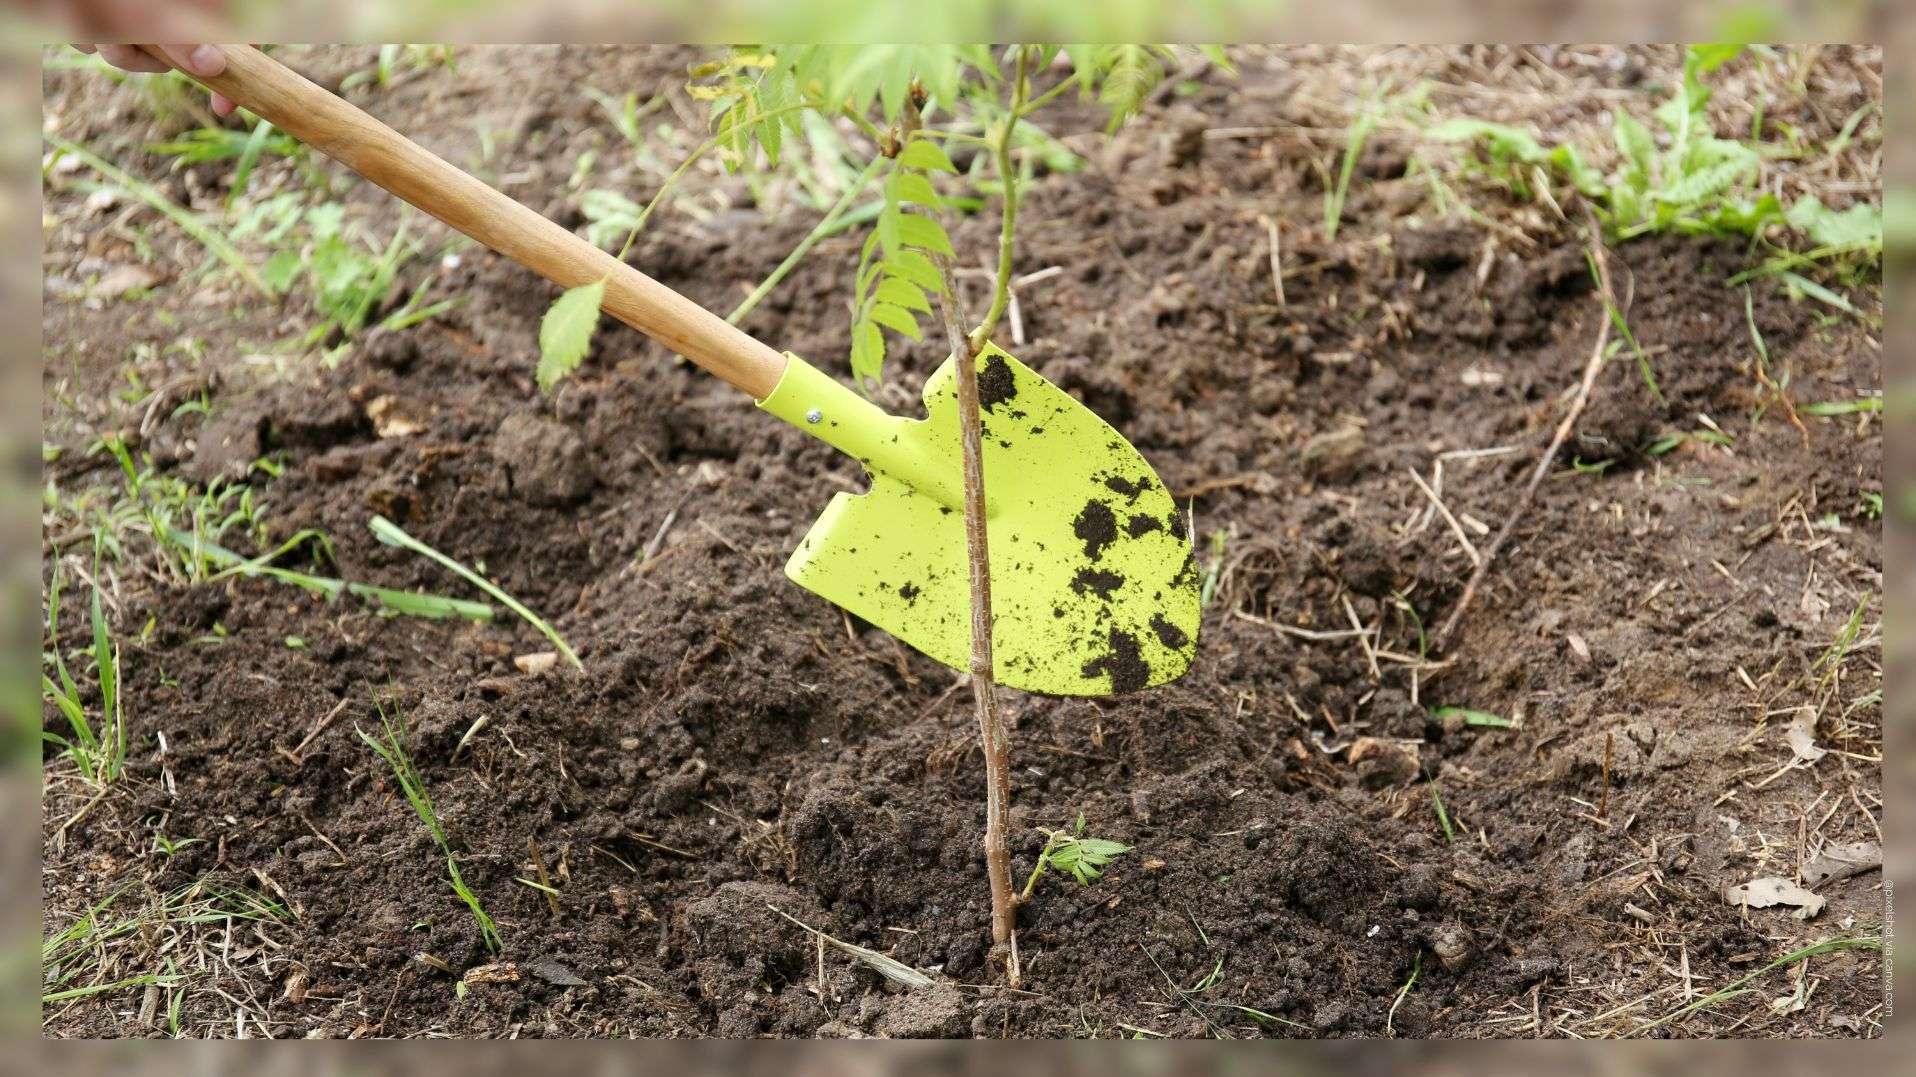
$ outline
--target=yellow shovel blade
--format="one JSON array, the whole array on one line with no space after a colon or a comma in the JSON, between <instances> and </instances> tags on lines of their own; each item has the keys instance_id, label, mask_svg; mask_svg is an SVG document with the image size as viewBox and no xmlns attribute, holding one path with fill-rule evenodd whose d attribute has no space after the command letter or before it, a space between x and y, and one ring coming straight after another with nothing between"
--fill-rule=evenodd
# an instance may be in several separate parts
<instances>
[{"instance_id":1,"label":"yellow shovel blade","mask_svg":"<svg viewBox=\"0 0 1916 1077\"><path fill-rule=\"evenodd\" d=\"M1086 407L996 347L989 346L978 356L992 593L994 671L999 684L1056 695L1101 695L1138 690L1177 678L1195 653L1200 611L1198 578L1182 514L1152 468L1116 431ZM760 406L861 460L872 476L869 493L836 495L786 564L788 577L951 667L967 669L970 651L970 596L954 367L949 360L930 376L922 392L928 415L919 421L892 416L794 356L777 388Z\"/></svg>"}]
</instances>

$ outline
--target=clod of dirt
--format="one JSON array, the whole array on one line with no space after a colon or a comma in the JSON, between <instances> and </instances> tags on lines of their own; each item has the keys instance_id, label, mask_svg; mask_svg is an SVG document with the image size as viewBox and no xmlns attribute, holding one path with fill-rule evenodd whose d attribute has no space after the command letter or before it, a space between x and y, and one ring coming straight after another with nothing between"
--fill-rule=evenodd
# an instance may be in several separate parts
<instances>
[{"instance_id":1,"label":"clod of dirt","mask_svg":"<svg viewBox=\"0 0 1916 1077\"><path fill-rule=\"evenodd\" d=\"M527 962L524 967L525 971L546 982L561 987L579 987L588 986L588 982L568 966L552 958L541 958Z\"/></svg>"},{"instance_id":2,"label":"clod of dirt","mask_svg":"<svg viewBox=\"0 0 1916 1077\"><path fill-rule=\"evenodd\" d=\"M370 423L350 395L307 386L287 386L259 405L256 413L264 416L266 448L323 449L361 437L370 430Z\"/></svg>"},{"instance_id":3,"label":"clod of dirt","mask_svg":"<svg viewBox=\"0 0 1916 1077\"><path fill-rule=\"evenodd\" d=\"M1071 585L1074 592L1081 594L1091 593L1104 600L1109 600L1117 588L1123 585L1125 577L1120 574L1107 570L1086 568L1079 571L1074 578Z\"/></svg>"},{"instance_id":4,"label":"clod of dirt","mask_svg":"<svg viewBox=\"0 0 1916 1077\"><path fill-rule=\"evenodd\" d=\"M1428 712L1412 703L1407 692L1394 688L1383 688L1376 691L1369 704L1370 728L1400 739L1419 739L1425 736ZM1456 717L1459 726L1453 730L1447 718L1443 725L1443 732L1449 735L1462 729L1463 716L1459 713Z\"/></svg>"},{"instance_id":5,"label":"clod of dirt","mask_svg":"<svg viewBox=\"0 0 1916 1077\"><path fill-rule=\"evenodd\" d=\"M1126 524L1126 532L1129 537L1137 538L1164 527L1164 522L1153 516L1142 513L1133 513Z\"/></svg>"},{"instance_id":6,"label":"clod of dirt","mask_svg":"<svg viewBox=\"0 0 1916 1077\"><path fill-rule=\"evenodd\" d=\"M979 402L982 409L988 412L995 410L997 406L1014 398L1017 394L1013 372L1002 357L994 354L986 359L984 366L978 373Z\"/></svg>"},{"instance_id":7,"label":"clod of dirt","mask_svg":"<svg viewBox=\"0 0 1916 1077\"><path fill-rule=\"evenodd\" d=\"M1631 378L1604 386L1594 391L1573 437L1567 440L1560 454L1566 461L1579 458L1586 463L1602 460L1634 461L1641 458L1642 451L1658 435L1660 416L1658 407L1639 377Z\"/></svg>"},{"instance_id":8,"label":"clod of dirt","mask_svg":"<svg viewBox=\"0 0 1916 1077\"><path fill-rule=\"evenodd\" d=\"M1346 758L1355 766L1360 781L1368 787L1374 788L1407 783L1415 779L1419 771L1418 755L1414 748L1402 741L1377 737L1360 737L1351 744Z\"/></svg>"},{"instance_id":9,"label":"clod of dirt","mask_svg":"<svg viewBox=\"0 0 1916 1077\"><path fill-rule=\"evenodd\" d=\"M1161 613L1154 613L1150 625L1164 647L1173 650L1181 650L1189 641L1188 635L1181 629L1167 620Z\"/></svg>"},{"instance_id":10,"label":"clod of dirt","mask_svg":"<svg viewBox=\"0 0 1916 1077\"><path fill-rule=\"evenodd\" d=\"M528 414L518 413L505 418L495 433L491 449L493 457L508 474L514 492L529 502L538 505L563 505L582 499L592 490L593 478L589 458L579 435L566 426Z\"/></svg>"},{"instance_id":11,"label":"clod of dirt","mask_svg":"<svg viewBox=\"0 0 1916 1077\"><path fill-rule=\"evenodd\" d=\"M756 1036L772 1016L777 1001L765 997L762 984L796 981L807 974L815 961L815 936L773 911L779 909L812 928L830 930L830 918L811 896L782 884L742 881L723 883L713 893L685 907L686 924L694 936L689 957L697 972L699 990L703 997L726 1007L719 1015L718 1026L731 1036Z\"/></svg>"},{"instance_id":12,"label":"clod of dirt","mask_svg":"<svg viewBox=\"0 0 1916 1077\"><path fill-rule=\"evenodd\" d=\"M1478 254L1483 242L1481 229L1467 225L1440 226L1415 229L1406 228L1393 233L1392 242L1400 264L1407 268L1441 273L1456 270L1470 263Z\"/></svg>"},{"instance_id":13,"label":"clod of dirt","mask_svg":"<svg viewBox=\"0 0 1916 1077\"><path fill-rule=\"evenodd\" d=\"M1363 428L1352 424L1346 424L1315 436L1305 443L1301 451L1301 458L1308 473L1318 481L1328 483L1348 483L1360 473L1365 454L1366 440Z\"/></svg>"},{"instance_id":14,"label":"clod of dirt","mask_svg":"<svg viewBox=\"0 0 1916 1077\"><path fill-rule=\"evenodd\" d=\"M1433 930L1430 939L1430 948L1446 971L1457 972L1468 966L1475 954L1471 941L1471 933L1467 927L1457 921L1445 921Z\"/></svg>"},{"instance_id":15,"label":"clod of dirt","mask_svg":"<svg viewBox=\"0 0 1916 1077\"><path fill-rule=\"evenodd\" d=\"M1191 107L1177 107L1165 118L1165 125L1172 130L1166 148L1166 165L1174 169L1190 168L1202 161L1206 145L1205 133L1210 124L1202 113Z\"/></svg>"},{"instance_id":16,"label":"clod of dirt","mask_svg":"<svg viewBox=\"0 0 1916 1077\"><path fill-rule=\"evenodd\" d=\"M954 986L939 982L930 987L909 991L896 997L889 1006L877 1029L890 1038L947 1038L965 1035L969 1030L969 1002Z\"/></svg>"},{"instance_id":17,"label":"clod of dirt","mask_svg":"<svg viewBox=\"0 0 1916 1077\"><path fill-rule=\"evenodd\" d=\"M192 461L188 470L190 476L198 481L209 482L217 478L232 480L244 479L252 464L262 456L265 448L261 434L261 416L251 409L235 410L219 409L199 433Z\"/></svg>"},{"instance_id":18,"label":"clod of dirt","mask_svg":"<svg viewBox=\"0 0 1916 1077\"><path fill-rule=\"evenodd\" d=\"M1074 533L1084 544L1084 552L1087 559L1093 561L1100 559L1104 549L1118 538L1118 529L1115 515L1109 506L1103 502L1094 499L1087 502L1074 522Z\"/></svg>"},{"instance_id":19,"label":"clod of dirt","mask_svg":"<svg viewBox=\"0 0 1916 1077\"><path fill-rule=\"evenodd\" d=\"M1137 637L1115 627L1109 633L1109 650L1103 655L1084 664L1082 670L1083 676L1092 677L1106 674L1110 675L1113 692L1119 694L1140 690L1150 682L1150 666L1143 661Z\"/></svg>"}]
</instances>

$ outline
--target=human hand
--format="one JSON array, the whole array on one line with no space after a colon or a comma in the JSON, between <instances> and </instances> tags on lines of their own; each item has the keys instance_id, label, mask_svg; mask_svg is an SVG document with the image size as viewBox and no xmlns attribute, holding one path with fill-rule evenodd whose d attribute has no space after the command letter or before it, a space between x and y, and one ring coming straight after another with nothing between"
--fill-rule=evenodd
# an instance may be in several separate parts
<instances>
[{"instance_id":1,"label":"human hand","mask_svg":"<svg viewBox=\"0 0 1916 1077\"><path fill-rule=\"evenodd\" d=\"M115 68L134 73L161 73L176 69L190 76L211 77L221 74L226 68L225 56L217 47L206 44L96 44L79 43L74 48L89 54L96 53ZM219 93L212 93L211 100L214 113L222 118L235 111L235 103Z\"/></svg>"}]
</instances>

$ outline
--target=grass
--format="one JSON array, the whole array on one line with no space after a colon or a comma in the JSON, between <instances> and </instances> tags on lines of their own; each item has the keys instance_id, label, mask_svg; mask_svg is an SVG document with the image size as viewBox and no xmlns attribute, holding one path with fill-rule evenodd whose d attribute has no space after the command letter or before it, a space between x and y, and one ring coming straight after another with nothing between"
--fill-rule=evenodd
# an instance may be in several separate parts
<instances>
[{"instance_id":1,"label":"grass","mask_svg":"<svg viewBox=\"0 0 1916 1077\"><path fill-rule=\"evenodd\" d=\"M42 671L42 698L52 703L68 724L67 737L43 729L42 738L59 746L73 759L87 783L102 789L120 779L126 755L126 725L123 699L120 692L121 650L112 638L97 586L92 589L90 601L92 637L90 654L99 702L97 720L89 715L84 694L59 649L59 625L63 579L60 566L56 559L47 597L47 631L49 658L58 680Z\"/></svg>"},{"instance_id":2,"label":"grass","mask_svg":"<svg viewBox=\"0 0 1916 1077\"><path fill-rule=\"evenodd\" d=\"M1641 1035L1751 991L1748 985L1771 972L1823 954L1853 949L1883 950L1883 939L1877 935L1828 939L1787 953L1756 970L1733 981L1716 991L1633 1030L1635 1034Z\"/></svg>"},{"instance_id":3,"label":"grass","mask_svg":"<svg viewBox=\"0 0 1916 1077\"><path fill-rule=\"evenodd\" d=\"M1622 311L1610 297L1603 284L1594 256L1586 250L1585 258L1598 293L1602 298L1606 313L1622 342L1629 347L1635 358L1641 375L1653 398L1661 405L1667 404L1654 373L1647 354L1638 342Z\"/></svg>"},{"instance_id":4,"label":"grass","mask_svg":"<svg viewBox=\"0 0 1916 1077\"><path fill-rule=\"evenodd\" d=\"M1356 163L1379 119L1376 99L1371 99L1360 112L1347 131L1346 142L1337 176L1334 182L1326 187L1324 199L1325 242L1334 241L1341 221Z\"/></svg>"},{"instance_id":5,"label":"grass","mask_svg":"<svg viewBox=\"0 0 1916 1077\"><path fill-rule=\"evenodd\" d=\"M1883 397L1866 397L1854 400L1821 402L1808 404L1799 409L1802 414L1825 417L1829 417L1863 413L1880 413L1883 409Z\"/></svg>"},{"instance_id":6,"label":"grass","mask_svg":"<svg viewBox=\"0 0 1916 1077\"><path fill-rule=\"evenodd\" d=\"M1386 1028L1386 1036L1394 1036L1394 1018L1395 1014L1416 983L1421 973L1421 949L1414 957L1412 970L1408 979L1397 993L1387 1013Z\"/></svg>"},{"instance_id":7,"label":"grass","mask_svg":"<svg viewBox=\"0 0 1916 1077\"><path fill-rule=\"evenodd\" d=\"M1447 843L1455 843L1455 830L1451 819L1436 785L1433 781L1430 785L1430 791L1434 809Z\"/></svg>"},{"instance_id":8,"label":"grass","mask_svg":"<svg viewBox=\"0 0 1916 1077\"><path fill-rule=\"evenodd\" d=\"M396 524L382 516L374 516L370 523L371 530L381 542L417 553L451 570L498 601L540 631L575 668L583 671L583 664L573 649L549 623L487 579L448 556L410 535Z\"/></svg>"},{"instance_id":9,"label":"grass","mask_svg":"<svg viewBox=\"0 0 1916 1077\"><path fill-rule=\"evenodd\" d=\"M210 940L200 939L192 928L217 926L224 929L237 920L264 924L285 922L292 917L283 905L247 889L214 887L202 881L178 890L152 896L147 904L124 915L113 915L135 887L123 885L78 915L71 924L42 940L42 1005L53 1006L138 987L159 988L169 992L167 1027L178 1035L186 986L191 977L180 970L178 961L193 953L192 964L201 968L221 959L205 953ZM159 970L138 970L132 963L156 953L170 955Z\"/></svg>"},{"instance_id":10,"label":"grass","mask_svg":"<svg viewBox=\"0 0 1916 1077\"><path fill-rule=\"evenodd\" d=\"M219 228L170 199L151 184L107 161L80 145L57 135L49 134L45 137L60 153L74 157L103 177L113 187L147 204L203 246L211 256L226 265L259 293L271 295L270 290L259 274Z\"/></svg>"},{"instance_id":11,"label":"grass","mask_svg":"<svg viewBox=\"0 0 1916 1077\"><path fill-rule=\"evenodd\" d=\"M1466 725L1472 727L1501 728L1507 729L1516 727L1516 723L1510 719L1490 712L1458 706L1440 706L1432 712L1434 716L1440 719L1452 716L1460 716Z\"/></svg>"},{"instance_id":12,"label":"grass","mask_svg":"<svg viewBox=\"0 0 1916 1077\"><path fill-rule=\"evenodd\" d=\"M347 593L374 603L390 614L437 620L458 618L479 622L491 622L497 614L491 605L434 594L406 591L300 572L275 566L270 563L308 541L326 542L316 530L299 532L275 550L250 559L214 544L201 543L196 546L196 554L222 567L210 580L215 581L233 576L262 577L274 579L332 599ZM172 542L183 544L191 540L188 536L176 533L168 537Z\"/></svg>"},{"instance_id":13,"label":"grass","mask_svg":"<svg viewBox=\"0 0 1916 1077\"><path fill-rule=\"evenodd\" d=\"M359 736L391 769L402 793L444 856L449 884L454 893L469 910L488 951L496 954L503 946L494 922L464 879L448 838L424 783L403 744L402 729L382 705L380 712L383 736L376 737L356 728Z\"/></svg>"},{"instance_id":14,"label":"grass","mask_svg":"<svg viewBox=\"0 0 1916 1077\"><path fill-rule=\"evenodd\" d=\"M1872 104L1852 112L1838 137L1820 147L1807 144L1795 130L1783 128L1784 141L1761 139L1765 127L1759 114L1748 139L1719 137L1711 128L1707 108L1714 92L1709 77L1744 51L1740 45L1694 45L1686 50L1681 80L1654 110L1655 133L1626 109L1616 108L1612 131L1617 163L1607 172L1588 165L1575 144L1547 146L1522 128L1469 117L1451 119L1427 128L1428 137L1469 146L1465 167L1518 197L1560 203L1548 190L1554 179L1595 209L1610 236L1618 242L1659 233L1729 237L1749 240L1752 264L1726 281L1732 287L1758 276L1777 276L1793 294L1807 296L1875 325L1848 298L1803 273L1818 270L1854 280L1880 266L1884 233L1884 211L1864 202L1836 211L1812 194L1801 194L1788 204L1770 189L1774 161L1788 161L1793 170L1858 152L1860 124L1876 110ZM1759 51L1752 63L1769 63L1773 55Z\"/></svg>"}]
</instances>

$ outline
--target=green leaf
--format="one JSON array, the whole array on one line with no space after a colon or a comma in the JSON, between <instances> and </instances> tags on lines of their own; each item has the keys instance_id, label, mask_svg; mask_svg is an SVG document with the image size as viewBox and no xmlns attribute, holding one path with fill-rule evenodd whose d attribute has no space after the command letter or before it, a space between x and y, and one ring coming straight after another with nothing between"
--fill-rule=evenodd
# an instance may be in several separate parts
<instances>
[{"instance_id":1,"label":"green leaf","mask_svg":"<svg viewBox=\"0 0 1916 1077\"><path fill-rule=\"evenodd\" d=\"M895 198L888 198L877 219L874 232L874 238L882 249L887 260L895 258L900 251L903 241L902 237L903 221L906 215L902 213Z\"/></svg>"},{"instance_id":2,"label":"green leaf","mask_svg":"<svg viewBox=\"0 0 1916 1077\"><path fill-rule=\"evenodd\" d=\"M539 334L540 358L537 369L537 381L543 391L550 392L557 383L577 368L584 358L600 317L606 281L600 280L567 290L551 306L542 320Z\"/></svg>"},{"instance_id":3,"label":"green leaf","mask_svg":"<svg viewBox=\"0 0 1916 1077\"><path fill-rule=\"evenodd\" d=\"M916 138L909 142L897 158L899 164L909 168L956 173L957 169L943 149L934 141L924 138Z\"/></svg>"},{"instance_id":4,"label":"green leaf","mask_svg":"<svg viewBox=\"0 0 1916 1077\"><path fill-rule=\"evenodd\" d=\"M1646 183L1652 171L1655 154L1654 139L1647 127L1627 112L1619 109L1613 129L1614 140L1621 156Z\"/></svg>"},{"instance_id":5,"label":"green leaf","mask_svg":"<svg viewBox=\"0 0 1916 1077\"><path fill-rule=\"evenodd\" d=\"M877 325L869 321L861 321L853 327L850 365L854 375L861 383L869 379L875 380L880 376L885 358L886 348L882 332Z\"/></svg>"},{"instance_id":6,"label":"green leaf","mask_svg":"<svg viewBox=\"0 0 1916 1077\"><path fill-rule=\"evenodd\" d=\"M1710 231L1729 234L1752 235L1783 216L1781 204L1775 196L1767 193L1753 201L1723 201L1701 216L1701 220Z\"/></svg>"},{"instance_id":7,"label":"green leaf","mask_svg":"<svg viewBox=\"0 0 1916 1077\"><path fill-rule=\"evenodd\" d=\"M1141 108L1149 94L1163 78L1163 68L1147 45L1122 45L1115 48L1111 65L1104 77L1099 93L1101 102L1107 106L1110 116L1108 130L1113 131Z\"/></svg>"},{"instance_id":8,"label":"green leaf","mask_svg":"<svg viewBox=\"0 0 1916 1077\"><path fill-rule=\"evenodd\" d=\"M1845 250L1879 251L1883 243L1883 215L1881 209L1860 202L1843 211L1832 211L1818 199L1811 196L1800 199L1788 208L1787 220L1790 226L1802 232L1818 245Z\"/></svg>"},{"instance_id":9,"label":"green leaf","mask_svg":"<svg viewBox=\"0 0 1916 1077\"><path fill-rule=\"evenodd\" d=\"M899 222L899 233L903 244L943 254L949 257L955 254L948 236L943 227L931 218L917 214L901 214Z\"/></svg>"},{"instance_id":10,"label":"green leaf","mask_svg":"<svg viewBox=\"0 0 1916 1077\"><path fill-rule=\"evenodd\" d=\"M931 312L931 307L922 289L916 283L897 277L889 277L879 283L874 294L877 301L916 311Z\"/></svg>"},{"instance_id":11,"label":"green leaf","mask_svg":"<svg viewBox=\"0 0 1916 1077\"><path fill-rule=\"evenodd\" d=\"M1824 417L1861 413L1880 413L1883 409L1883 399L1879 397L1867 397L1849 401L1818 402L1805 405L1799 409L1801 413L1815 416Z\"/></svg>"},{"instance_id":12,"label":"green leaf","mask_svg":"<svg viewBox=\"0 0 1916 1077\"><path fill-rule=\"evenodd\" d=\"M1688 58L1699 71L1707 73L1715 70L1742 53L1745 47L1742 43L1725 42L1693 45L1690 49Z\"/></svg>"},{"instance_id":13,"label":"green leaf","mask_svg":"<svg viewBox=\"0 0 1916 1077\"><path fill-rule=\"evenodd\" d=\"M881 302L874 304L867 314L871 321L897 332L914 340L922 340L922 332L916 319L909 310L890 304Z\"/></svg>"},{"instance_id":14,"label":"green leaf","mask_svg":"<svg viewBox=\"0 0 1916 1077\"><path fill-rule=\"evenodd\" d=\"M886 274L906 280L933 294L941 294L944 290L943 278L929 258L921 252L910 250L900 250L896 255L882 264Z\"/></svg>"},{"instance_id":15,"label":"green leaf","mask_svg":"<svg viewBox=\"0 0 1916 1077\"><path fill-rule=\"evenodd\" d=\"M1551 150L1547 157L1548 162L1568 179L1579 192L1590 197L1598 197L1605 193L1607 186L1603 175L1585 163L1574 145L1564 143Z\"/></svg>"},{"instance_id":16,"label":"green leaf","mask_svg":"<svg viewBox=\"0 0 1916 1077\"><path fill-rule=\"evenodd\" d=\"M1455 118L1433 126L1427 133L1432 137L1449 141L1468 141L1481 138L1493 160L1535 163L1544 160L1545 152L1534 136L1523 130L1509 125L1470 118Z\"/></svg>"},{"instance_id":17,"label":"green leaf","mask_svg":"<svg viewBox=\"0 0 1916 1077\"><path fill-rule=\"evenodd\" d=\"M1750 160L1724 160L1689 173L1653 194L1657 202L1676 207L1694 206L1713 196L1720 194L1754 173L1754 162Z\"/></svg>"},{"instance_id":18,"label":"green leaf","mask_svg":"<svg viewBox=\"0 0 1916 1077\"><path fill-rule=\"evenodd\" d=\"M900 171L893 175L891 197L893 201L910 202L931 209L939 208L943 201L925 176L917 172Z\"/></svg>"},{"instance_id":19,"label":"green leaf","mask_svg":"<svg viewBox=\"0 0 1916 1077\"><path fill-rule=\"evenodd\" d=\"M261 268L260 276L269 289L275 293L282 293L288 290L297 279L303 265L303 260L298 249L283 249L274 253Z\"/></svg>"},{"instance_id":20,"label":"green leaf","mask_svg":"<svg viewBox=\"0 0 1916 1077\"><path fill-rule=\"evenodd\" d=\"M1785 271L1779 275L1792 294L1801 293L1842 311L1864 319L1863 313L1851 303L1849 299L1819 283L1790 271Z\"/></svg>"}]
</instances>

